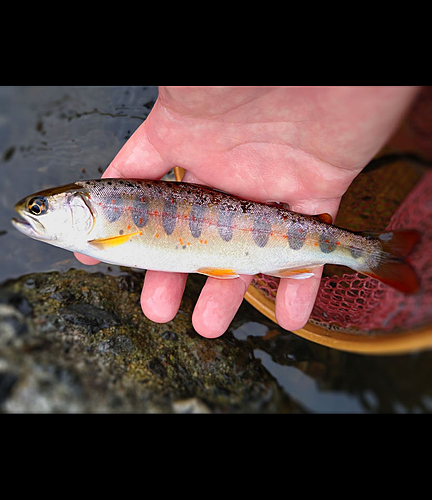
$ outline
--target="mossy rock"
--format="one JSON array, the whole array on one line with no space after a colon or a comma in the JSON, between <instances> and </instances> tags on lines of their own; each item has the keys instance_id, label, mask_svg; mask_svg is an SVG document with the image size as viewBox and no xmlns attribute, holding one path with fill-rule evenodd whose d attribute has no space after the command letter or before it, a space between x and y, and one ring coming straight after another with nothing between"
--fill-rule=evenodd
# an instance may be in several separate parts
<instances>
[{"instance_id":1,"label":"mossy rock","mask_svg":"<svg viewBox=\"0 0 432 500\"><path fill-rule=\"evenodd\" d=\"M217 339L207 339L198 335L191 326L191 315L201 283L196 281L197 277L190 277L179 313L174 320L166 324L158 324L144 318L139 301L144 273L130 272L117 276L73 270L62 273L57 272L33 274L6 283L0 290L0 412L163 412L236 413L287 412L301 411L283 392L273 378L254 356L252 347L246 342L239 341L229 332Z\"/></svg>"}]
</instances>

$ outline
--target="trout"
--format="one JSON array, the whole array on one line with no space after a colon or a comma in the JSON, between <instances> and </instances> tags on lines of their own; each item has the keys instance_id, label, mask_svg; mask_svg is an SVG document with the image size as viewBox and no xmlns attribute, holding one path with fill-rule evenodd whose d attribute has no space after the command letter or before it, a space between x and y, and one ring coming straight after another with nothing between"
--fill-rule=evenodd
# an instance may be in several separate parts
<instances>
[{"instance_id":1,"label":"trout","mask_svg":"<svg viewBox=\"0 0 432 500\"><path fill-rule=\"evenodd\" d=\"M107 178L98 180L85 180L35 193L18 202L14 207L20 217L12 219L13 225L27 236L68 250L78 252L107 263L152 270L187 273L192 272L223 279L235 278L242 274L253 275L259 273L285 278L304 279L311 277L315 268L324 264L343 265L375 278L405 293L415 293L419 288L419 281L414 271L405 259L419 239L419 233L413 230L389 231L380 233L352 232L332 225L330 216L326 214L311 216L293 212L282 206L275 206L243 199L201 186L188 183Z\"/></svg>"}]
</instances>

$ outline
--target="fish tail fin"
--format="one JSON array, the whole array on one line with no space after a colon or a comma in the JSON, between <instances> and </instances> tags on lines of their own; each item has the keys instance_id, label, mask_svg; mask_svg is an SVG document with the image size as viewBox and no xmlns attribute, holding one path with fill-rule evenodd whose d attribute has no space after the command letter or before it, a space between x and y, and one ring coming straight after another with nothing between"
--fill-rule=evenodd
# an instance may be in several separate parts
<instances>
[{"instance_id":1,"label":"fish tail fin","mask_svg":"<svg viewBox=\"0 0 432 500\"><path fill-rule=\"evenodd\" d=\"M365 232L359 233L363 236L376 238L382 243L382 250L379 256L377 265L372 269L362 269L361 272L375 278L384 283L389 285L398 290L409 294L416 293L420 287L420 282L414 270L406 260L406 258L420 239L420 233L415 230L396 230L379 233Z\"/></svg>"}]
</instances>

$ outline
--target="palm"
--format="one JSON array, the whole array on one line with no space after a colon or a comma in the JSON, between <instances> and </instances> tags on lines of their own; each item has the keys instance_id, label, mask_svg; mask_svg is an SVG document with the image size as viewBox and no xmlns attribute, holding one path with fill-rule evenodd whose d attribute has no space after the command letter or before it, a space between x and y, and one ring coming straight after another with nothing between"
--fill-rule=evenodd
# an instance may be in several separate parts
<instances>
[{"instance_id":1,"label":"palm","mask_svg":"<svg viewBox=\"0 0 432 500\"><path fill-rule=\"evenodd\" d=\"M185 181L206 184L242 197L264 202L287 202L292 210L310 214L325 212L335 216L342 196L354 178L381 146L414 93L412 89L403 92L400 106L389 105L377 89L368 97L367 106L352 97L356 89L303 89L246 87L242 88L187 88L161 89L159 98L148 118L125 145L105 172L103 177L145 178L154 179L162 177L173 165L186 168ZM194 310L193 323L196 330L206 337L219 336L225 331L238 308L252 277L242 276L234 280L220 280L208 278ZM186 275L148 271L146 275L141 301L144 313L152 320L162 322L170 321L177 312L186 281ZM305 280L281 280L276 301L276 316L281 326L292 331L302 327L309 317L317 293L321 272L315 272L315 277ZM90 264L90 258L79 257L83 261Z\"/></svg>"}]
</instances>

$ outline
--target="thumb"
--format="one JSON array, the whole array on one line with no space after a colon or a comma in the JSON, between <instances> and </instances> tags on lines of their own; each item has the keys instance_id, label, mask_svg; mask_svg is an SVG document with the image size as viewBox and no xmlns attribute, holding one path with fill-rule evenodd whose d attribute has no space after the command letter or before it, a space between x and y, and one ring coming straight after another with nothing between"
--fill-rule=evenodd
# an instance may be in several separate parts
<instances>
[{"instance_id":1,"label":"thumb","mask_svg":"<svg viewBox=\"0 0 432 500\"><path fill-rule=\"evenodd\" d=\"M163 158L163 151L158 151L150 141L148 132L151 127L153 122L152 117L153 109L147 119L140 125L114 158L101 177L148 179L154 180L160 178L172 168L171 164Z\"/></svg>"}]
</instances>

